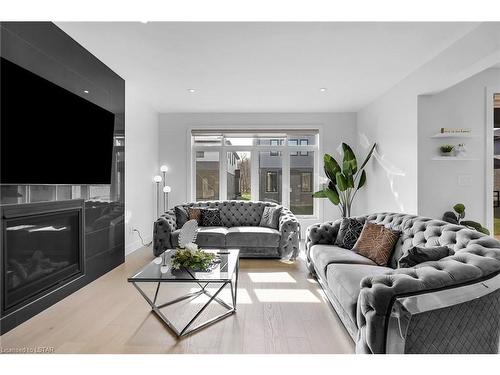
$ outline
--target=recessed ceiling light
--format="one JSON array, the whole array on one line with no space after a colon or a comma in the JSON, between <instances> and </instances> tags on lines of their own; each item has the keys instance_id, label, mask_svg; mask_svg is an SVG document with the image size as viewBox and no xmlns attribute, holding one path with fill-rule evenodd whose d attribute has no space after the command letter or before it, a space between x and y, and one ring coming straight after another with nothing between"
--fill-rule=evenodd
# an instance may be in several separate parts
<instances>
[{"instance_id":1,"label":"recessed ceiling light","mask_svg":"<svg viewBox=\"0 0 500 375\"><path fill-rule=\"evenodd\" d=\"M87 90L83 90L84 93L88 94L90 92Z\"/></svg>"},{"instance_id":2,"label":"recessed ceiling light","mask_svg":"<svg viewBox=\"0 0 500 375\"><path fill-rule=\"evenodd\" d=\"M327 88L320 88L319 90L322 92L326 92L327 90Z\"/></svg>"},{"instance_id":3,"label":"recessed ceiling light","mask_svg":"<svg viewBox=\"0 0 500 375\"><path fill-rule=\"evenodd\" d=\"M194 93L196 92L196 90L191 88L187 90L189 91L187 92Z\"/></svg>"}]
</instances>

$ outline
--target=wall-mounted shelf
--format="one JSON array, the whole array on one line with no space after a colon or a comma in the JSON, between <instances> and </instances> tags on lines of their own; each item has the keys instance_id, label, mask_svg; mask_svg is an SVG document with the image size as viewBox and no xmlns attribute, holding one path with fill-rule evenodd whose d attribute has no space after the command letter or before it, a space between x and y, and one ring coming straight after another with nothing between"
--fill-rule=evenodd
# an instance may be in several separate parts
<instances>
[{"instance_id":1,"label":"wall-mounted shelf","mask_svg":"<svg viewBox=\"0 0 500 375\"><path fill-rule=\"evenodd\" d=\"M436 157L432 157L431 161L432 160L437 161L477 161L480 159L478 158L463 157L451 156L440 156Z\"/></svg>"},{"instance_id":2,"label":"wall-mounted shelf","mask_svg":"<svg viewBox=\"0 0 500 375\"><path fill-rule=\"evenodd\" d=\"M431 136L429 137L432 138L476 138L479 136L467 133L461 134L463 133L438 133Z\"/></svg>"}]
</instances>

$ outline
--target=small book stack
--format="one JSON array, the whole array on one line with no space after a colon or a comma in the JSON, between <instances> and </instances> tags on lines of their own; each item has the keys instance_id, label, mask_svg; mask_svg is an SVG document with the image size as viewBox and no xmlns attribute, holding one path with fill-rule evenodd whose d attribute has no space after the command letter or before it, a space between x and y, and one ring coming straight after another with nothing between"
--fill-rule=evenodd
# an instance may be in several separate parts
<instances>
[{"instance_id":1,"label":"small book stack","mask_svg":"<svg viewBox=\"0 0 500 375\"><path fill-rule=\"evenodd\" d=\"M471 129L469 128L455 128L457 129L449 128L441 128L440 131L441 134L469 134L471 133Z\"/></svg>"}]
</instances>

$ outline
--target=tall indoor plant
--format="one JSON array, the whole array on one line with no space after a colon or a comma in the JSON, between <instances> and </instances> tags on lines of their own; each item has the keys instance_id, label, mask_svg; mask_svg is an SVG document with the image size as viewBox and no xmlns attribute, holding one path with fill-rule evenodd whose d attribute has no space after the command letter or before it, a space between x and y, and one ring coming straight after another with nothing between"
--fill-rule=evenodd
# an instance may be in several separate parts
<instances>
[{"instance_id":1,"label":"tall indoor plant","mask_svg":"<svg viewBox=\"0 0 500 375\"><path fill-rule=\"evenodd\" d=\"M350 217L352 203L358 190L366 184L366 173L364 168L371 157L376 146L376 142L371 148L360 168L358 166L355 154L350 147L346 143L342 143L343 155L342 168L330 154L324 154L324 171L328 181L323 190L318 191L313 194L313 198L327 198L335 205L339 207L342 217Z\"/></svg>"}]
</instances>

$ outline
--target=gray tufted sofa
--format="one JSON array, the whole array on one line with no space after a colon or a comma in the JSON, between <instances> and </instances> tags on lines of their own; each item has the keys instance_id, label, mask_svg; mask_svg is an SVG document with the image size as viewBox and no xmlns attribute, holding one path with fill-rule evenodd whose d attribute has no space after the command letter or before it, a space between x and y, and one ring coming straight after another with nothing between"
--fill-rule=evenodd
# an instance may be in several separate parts
<instances>
[{"instance_id":1,"label":"gray tufted sofa","mask_svg":"<svg viewBox=\"0 0 500 375\"><path fill-rule=\"evenodd\" d=\"M282 208L278 230L259 226L265 206L277 206L277 204L269 202L229 201L209 201L188 203L182 206L189 207L196 207L219 208L221 213L222 227L207 227L199 226L196 243L203 248L240 248L240 257L279 258L289 258L293 260L297 257L299 249L300 226L296 218L290 210L284 207ZM178 244L178 237L180 230L177 225L174 210L169 210L154 223L153 242L153 251L156 256L162 253L167 249L175 248Z\"/></svg>"},{"instance_id":2,"label":"gray tufted sofa","mask_svg":"<svg viewBox=\"0 0 500 375\"><path fill-rule=\"evenodd\" d=\"M434 219L397 213L381 213L359 217L366 221L374 222L402 232L390 261L389 267L380 267L371 260L351 251L333 245L340 227L340 220L313 225L306 229L306 251L308 268L317 277L329 300L356 344L356 353L390 353L387 340L389 322L393 317L400 318L394 311L394 301L403 301L403 311L423 309L422 302L416 303L415 296L424 296L434 302L447 303L449 310L441 309L425 316L425 320L414 319L416 329L412 332L402 329L399 322L398 334L408 342L410 333L417 339L418 346L410 350L406 348L403 352L476 352L483 353L498 352L500 317L500 290L498 284L500 269L500 242L488 236L461 226ZM422 263L410 268L397 268L397 260L412 246L429 247L444 245L454 250L455 254L436 261ZM488 299L482 299L482 294L471 295L468 304L460 300L462 294L459 290L471 285L481 288ZM497 280L496 284L487 284L493 279ZM442 296L443 291L448 292L447 297Z\"/></svg>"}]
</instances>

